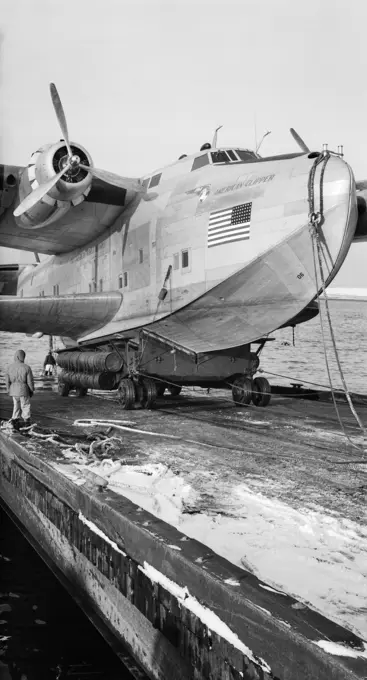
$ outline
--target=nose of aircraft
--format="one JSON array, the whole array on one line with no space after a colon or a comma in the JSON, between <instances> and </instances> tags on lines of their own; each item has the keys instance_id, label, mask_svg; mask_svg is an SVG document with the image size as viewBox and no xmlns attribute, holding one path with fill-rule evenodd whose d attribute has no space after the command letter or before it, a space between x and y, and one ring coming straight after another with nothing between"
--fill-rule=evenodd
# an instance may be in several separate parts
<instances>
[{"instance_id":1,"label":"nose of aircraft","mask_svg":"<svg viewBox=\"0 0 367 680\"><path fill-rule=\"evenodd\" d=\"M310 168L308 180L308 193L309 211L314 219L314 237L318 239L319 246L323 261L326 285L331 281L339 270L346 257L354 236L358 217L356 193L354 175L349 165L339 156L328 153L314 160Z\"/></svg>"}]
</instances>

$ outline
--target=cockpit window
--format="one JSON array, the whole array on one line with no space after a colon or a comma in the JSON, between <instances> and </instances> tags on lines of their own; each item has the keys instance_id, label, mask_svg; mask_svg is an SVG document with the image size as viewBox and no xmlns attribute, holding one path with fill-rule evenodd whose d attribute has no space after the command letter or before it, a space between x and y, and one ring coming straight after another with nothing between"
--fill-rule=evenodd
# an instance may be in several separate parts
<instances>
[{"instance_id":1,"label":"cockpit window","mask_svg":"<svg viewBox=\"0 0 367 680\"><path fill-rule=\"evenodd\" d=\"M211 156L213 164L220 163L226 163L230 162L230 158L225 151L221 150L217 151L215 151L211 152Z\"/></svg>"},{"instance_id":2,"label":"cockpit window","mask_svg":"<svg viewBox=\"0 0 367 680\"><path fill-rule=\"evenodd\" d=\"M160 173L158 174L153 176L150 181L149 185L149 189L158 185L160 181L162 173Z\"/></svg>"},{"instance_id":3,"label":"cockpit window","mask_svg":"<svg viewBox=\"0 0 367 680\"><path fill-rule=\"evenodd\" d=\"M227 150L227 152L226 152L229 156L232 161L238 161L238 158L233 150Z\"/></svg>"},{"instance_id":4,"label":"cockpit window","mask_svg":"<svg viewBox=\"0 0 367 680\"><path fill-rule=\"evenodd\" d=\"M255 153L251 151L246 150L236 149L236 152L242 161L247 161L252 160L257 157Z\"/></svg>"},{"instance_id":5,"label":"cockpit window","mask_svg":"<svg viewBox=\"0 0 367 680\"><path fill-rule=\"evenodd\" d=\"M193 162L192 168L191 170L193 171L206 165L210 163L209 162L208 154L203 154L203 155L196 157Z\"/></svg>"},{"instance_id":6,"label":"cockpit window","mask_svg":"<svg viewBox=\"0 0 367 680\"><path fill-rule=\"evenodd\" d=\"M223 150L224 149L211 152L211 158L213 164L234 163L238 163L242 161L248 161L256 159L256 154L250 151L238 149L229 149Z\"/></svg>"},{"instance_id":7,"label":"cockpit window","mask_svg":"<svg viewBox=\"0 0 367 680\"><path fill-rule=\"evenodd\" d=\"M196 157L193 162L192 171L202 167L210 163L215 164L226 164L239 163L242 161L248 162L257 158L256 154L252 151L237 149L221 149L219 150L214 150L210 152L210 156L206 154Z\"/></svg>"}]
</instances>

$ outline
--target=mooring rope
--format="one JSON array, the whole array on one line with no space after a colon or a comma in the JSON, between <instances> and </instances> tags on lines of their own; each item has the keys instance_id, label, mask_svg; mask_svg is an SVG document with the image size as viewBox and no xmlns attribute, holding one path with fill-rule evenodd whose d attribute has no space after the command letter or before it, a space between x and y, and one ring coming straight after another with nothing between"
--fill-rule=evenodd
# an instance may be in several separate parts
<instances>
[{"instance_id":1,"label":"mooring rope","mask_svg":"<svg viewBox=\"0 0 367 680\"><path fill-rule=\"evenodd\" d=\"M350 410L363 434L365 435L366 431L355 409L347 386L340 361L333 328L328 301L328 296L326 292L326 283L323 268L322 255L326 259L321 246L319 228L324 221L323 188L323 180L326 166L331 154L327 153L319 156L315 161L310 171L308 185L309 217L309 222L311 238L315 280L318 301L320 302L320 290L325 301L326 314L335 357L345 396L347 400ZM319 308L320 327L325 361L333 403L339 423L344 435L355 448L362 449L352 441L346 431L338 409L332 380L327 352L322 307L320 303ZM315 203L314 188L316 168L322 161L322 166L320 174L320 184L319 211L315 212ZM317 265L318 263L321 283L319 283Z\"/></svg>"}]
</instances>

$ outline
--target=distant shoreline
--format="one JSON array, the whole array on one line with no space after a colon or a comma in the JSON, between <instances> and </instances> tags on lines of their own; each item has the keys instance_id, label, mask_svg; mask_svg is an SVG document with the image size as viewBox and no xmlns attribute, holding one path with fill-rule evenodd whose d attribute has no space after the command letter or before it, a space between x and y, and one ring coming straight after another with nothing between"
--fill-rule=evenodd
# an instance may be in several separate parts
<instances>
[{"instance_id":1,"label":"distant shoreline","mask_svg":"<svg viewBox=\"0 0 367 680\"><path fill-rule=\"evenodd\" d=\"M367 300L367 296L362 296L334 295L330 295L330 293L328 293L327 298L328 296L328 300L330 300L335 301L333 300L342 301L351 301L366 302ZM322 297L321 295L320 299L324 299L323 295Z\"/></svg>"}]
</instances>

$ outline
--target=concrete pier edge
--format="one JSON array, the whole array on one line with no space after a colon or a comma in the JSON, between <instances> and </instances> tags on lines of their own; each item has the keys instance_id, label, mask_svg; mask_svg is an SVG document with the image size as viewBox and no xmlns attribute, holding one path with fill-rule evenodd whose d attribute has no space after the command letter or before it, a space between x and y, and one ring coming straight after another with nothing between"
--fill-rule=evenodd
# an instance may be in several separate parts
<instances>
[{"instance_id":1,"label":"concrete pier edge","mask_svg":"<svg viewBox=\"0 0 367 680\"><path fill-rule=\"evenodd\" d=\"M219 636L213 635L210 649L205 652L209 665L193 677L212 678L210 667L210 653L225 662L232 673L228 678L300 680L317 678L321 680L343 680L367 677L367 659L338 656L324 652L315 642L325 640L347 645L352 650L364 649L362 642L357 636L305 606L298 607L295 599L273 589L266 590L256 576L232 564L195 540L185 536L173 527L138 507L129 500L111 491L80 487L49 465L46 459L27 450L23 437L17 433L12 437L0 432L1 468L0 493L2 485L23 484L22 493L33 502L36 493L41 511L53 515L49 507L53 506L58 528L67 535L62 513L67 511L75 523L81 513L126 554L130 584L130 600L141 612L146 606L143 601L149 587L140 568L146 562L179 586L187 588L190 594L219 617L256 656L265 660L272 672L268 675L258 664L242 658L241 652ZM171 617L166 626L154 614L144 611L149 620L174 645L179 648L183 662L189 669L201 653L200 649L205 645L205 631L201 630L200 624L170 592L160 586L152 595ZM197 648L190 658L184 658L187 648L181 641L187 629L193 634ZM85 525L67 539L78 543L78 550L88 533ZM109 555L112 562L116 557L116 552L110 544L99 537L102 555ZM26 476L32 485L37 484L37 493L25 485ZM111 568L106 564L101 564L102 573L111 574ZM231 585L227 580L240 585Z\"/></svg>"}]
</instances>

